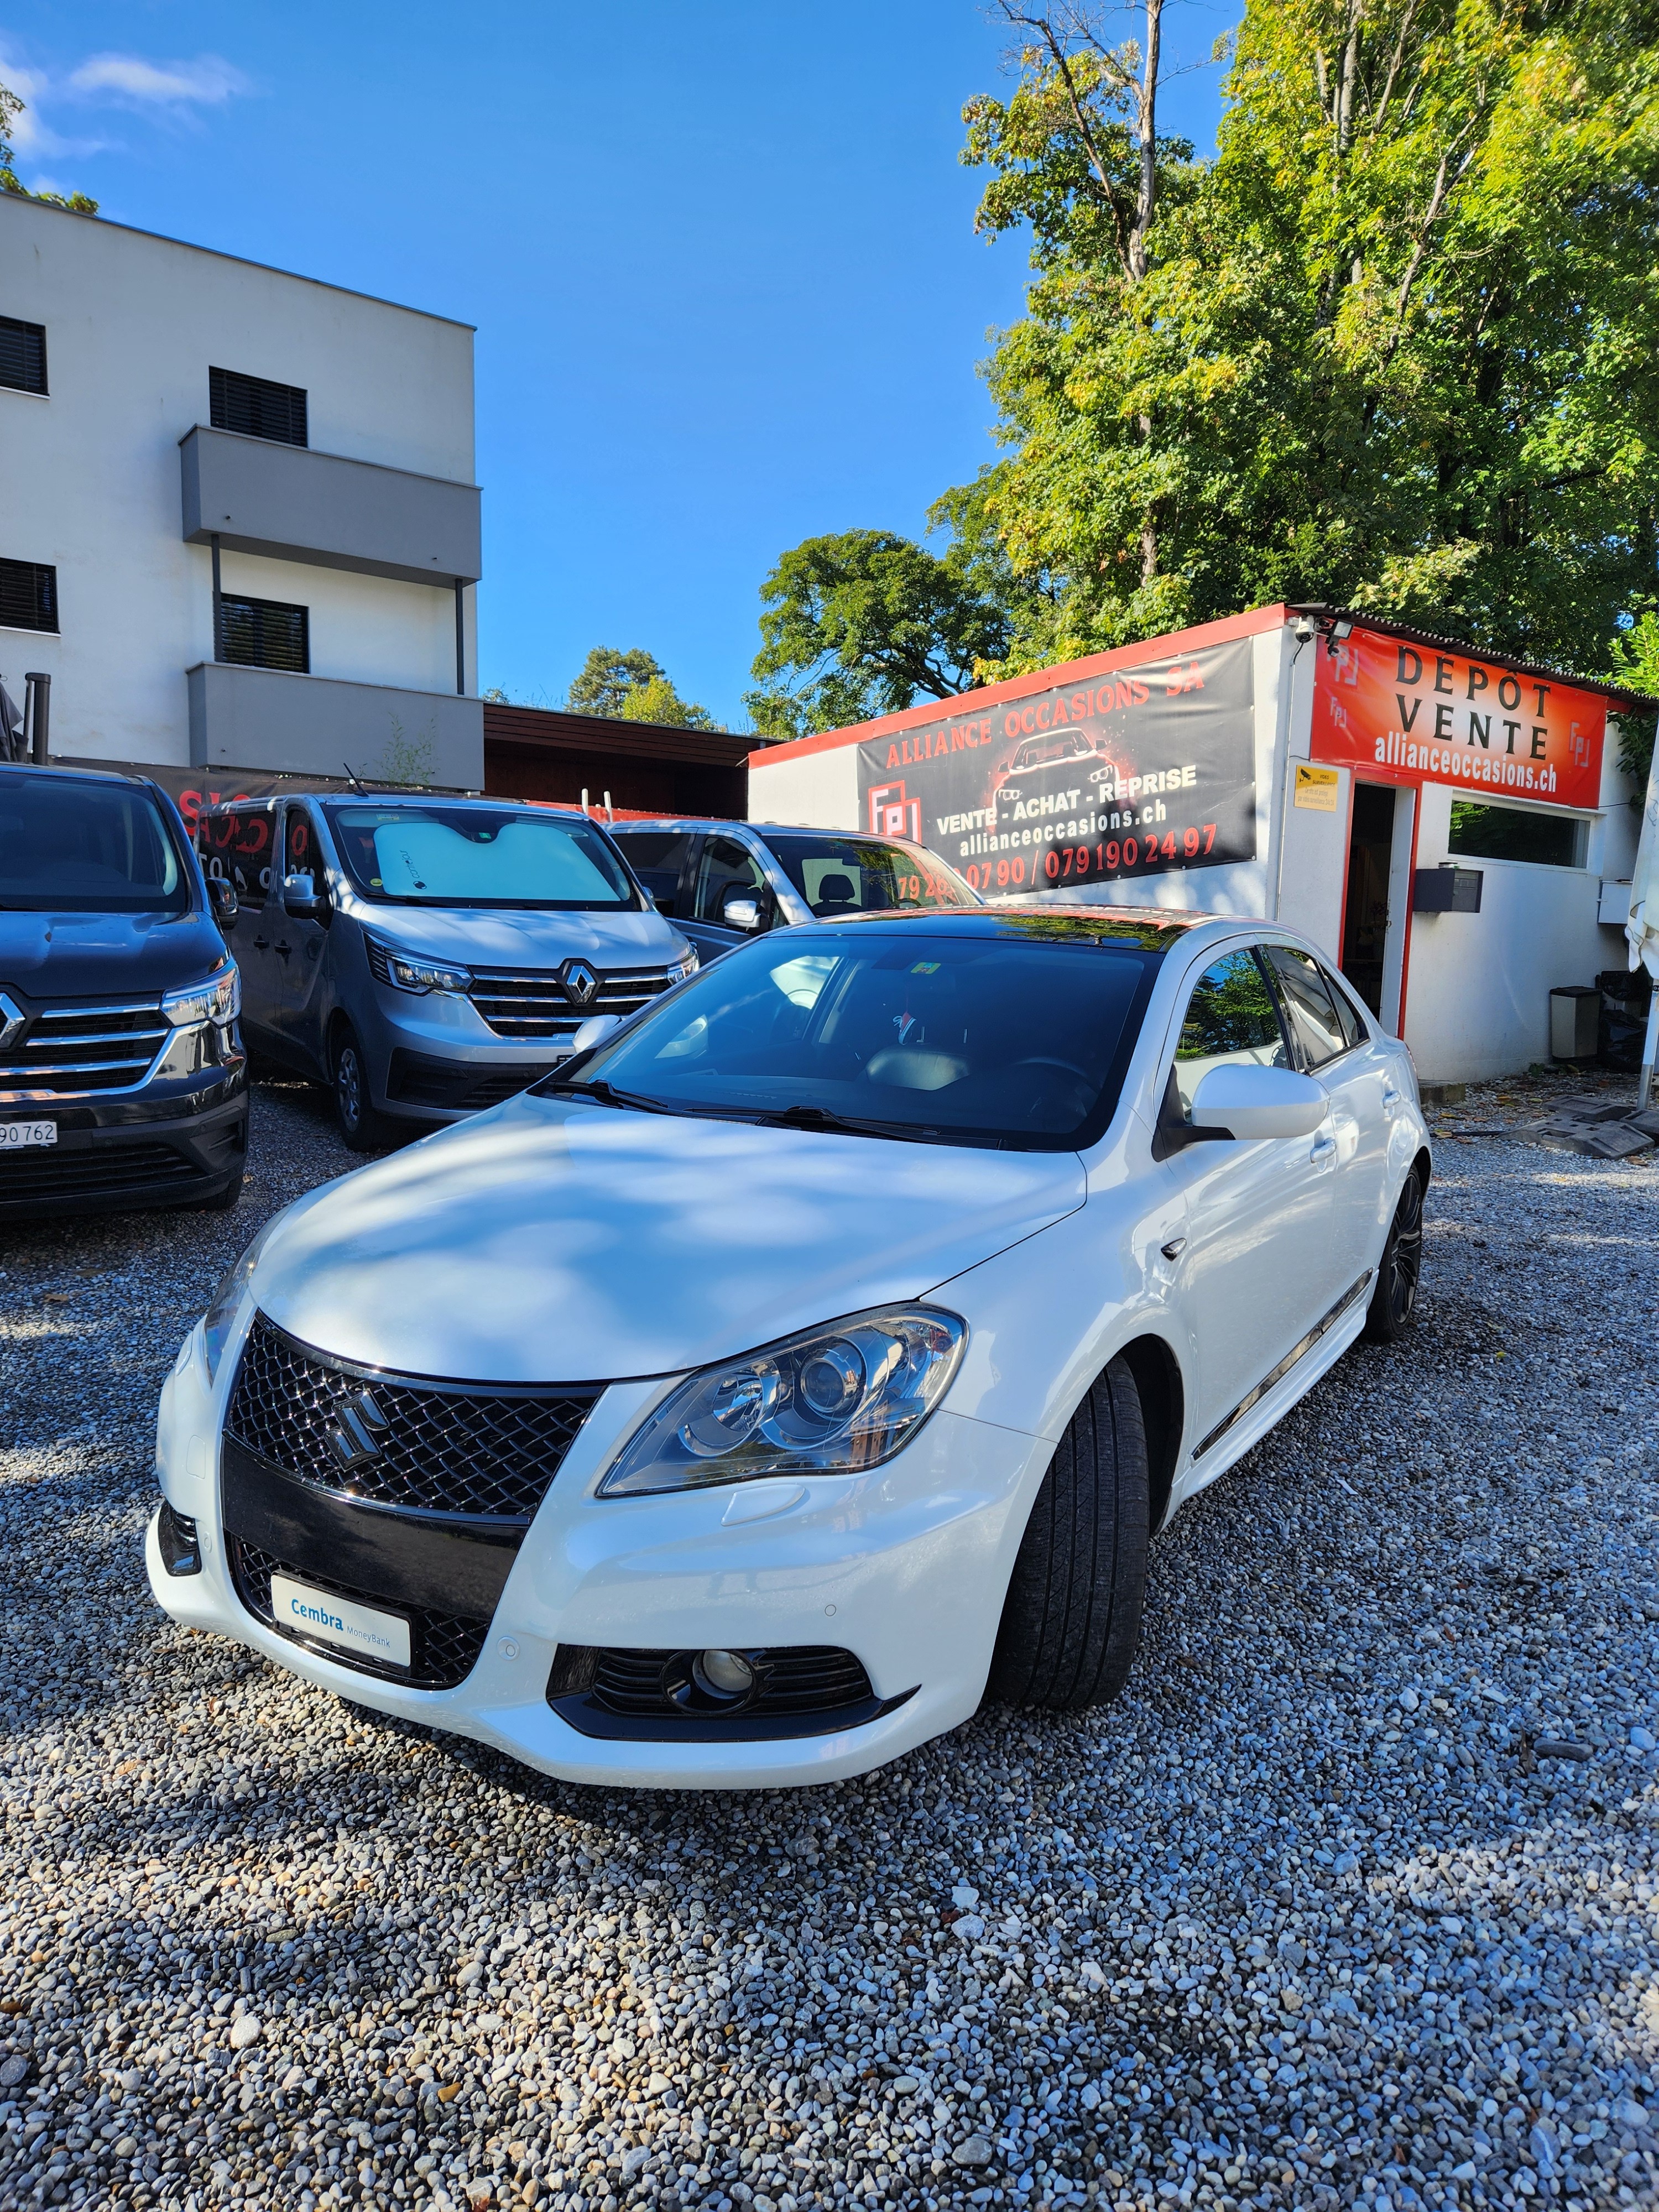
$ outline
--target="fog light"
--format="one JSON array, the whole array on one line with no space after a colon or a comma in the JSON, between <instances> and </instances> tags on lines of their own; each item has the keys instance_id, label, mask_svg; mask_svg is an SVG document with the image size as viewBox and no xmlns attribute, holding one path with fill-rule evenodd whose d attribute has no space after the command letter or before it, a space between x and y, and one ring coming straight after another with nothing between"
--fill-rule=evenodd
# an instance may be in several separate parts
<instances>
[{"instance_id":1,"label":"fog light","mask_svg":"<svg viewBox=\"0 0 1659 2212\"><path fill-rule=\"evenodd\" d=\"M195 1519L179 1514L168 1500L163 1500L157 1525L157 1538L163 1565L170 1577L181 1577L201 1572L200 1543Z\"/></svg>"},{"instance_id":2,"label":"fog light","mask_svg":"<svg viewBox=\"0 0 1659 2212\"><path fill-rule=\"evenodd\" d=\"M696 1685L707 1697L728 1703L747 1696L755 1685L755 1671L750 1662L737 1652L723 1650L710 1650L701 1652L693 1661L692 1674Z\"/></svg>"}]
</instances>

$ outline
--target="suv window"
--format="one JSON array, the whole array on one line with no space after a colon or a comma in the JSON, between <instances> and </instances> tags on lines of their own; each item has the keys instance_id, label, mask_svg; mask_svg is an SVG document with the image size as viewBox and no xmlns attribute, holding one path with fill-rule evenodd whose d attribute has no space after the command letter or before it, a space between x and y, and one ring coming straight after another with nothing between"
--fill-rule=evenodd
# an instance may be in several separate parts
<instances>
[{"instance_id":1,"label":"suv window","mask_svg":"<svg viewBox=\"0 0 1659 2212\"><path fill-rule=\"evenodd\" d=\"M1194 1097L1205 1075L1214 1066L1227 1065L1289 1066L1289 1060L1273 992L1267 975L1252 951L1242 950L1225 955L1206 969L1194 984L1178 1038L1171 1078L1182 1121L1191 1123Z\"/></svg>"},{"instance_id":2,"label":"suv window","mask_svg":"<svg viewBox=\"0 0 1659 2212\"><path fill-rule=\"evenodd\" d=\"M723 901L733 893L761 898L766 887L763 874L757 860L745 847L734 839L716 836L706 839L697 873L694 912L696 920L718 924L723 922Z\"/></svg>"},{"instance_id":3,"label":"suv window","mask_svg":"<svg viewBox=\"0 0 1659 2212\"><path fill-rule=\"evenodd\" d=\"M915 908L974 908L983 903L960 876L931 853L868 837L790 830L769 834L767 845L816 916L827 921L854 911Z\"/></svg>"},{"instance_id":4,"label":"suv window","mask_svg":"<svg viewBox=\"0 0 1659 2212\"><path fill-rule=\"evenodd\" d=\"M617 827L611 832L632 869L660 912L672 916L676 912L681 873L691 843L691 835L683 832L631 831Z\"/></svg>"},{"instance_id":5,"label":"suv window","mask_svg":"<svg viewBox=\"0 0 1659 2212\"><path fill-rule=\"evenodd\" d=\"M275 804L267 803L253 806L204 811L198 822L198 847L207 872L229 879L244 905L263 904L270 883L270 849L275 829Z\"/></svg>"},{"instance_id":6,"label":"suv window","mask_svg":"<svg viewBox=\"0 0 1659 2212\"><path fill-rule=\"evenodd\" d=\"M1264 948L1278 979L1303 1069L1310 1073L1340 1056L1358 1042L1358 1025L1349 1008L1346 1024L1337 1007L1340 994L1332 990L1313 957L1297 949L1274 944Z\"/></svg>"}]
</instances>

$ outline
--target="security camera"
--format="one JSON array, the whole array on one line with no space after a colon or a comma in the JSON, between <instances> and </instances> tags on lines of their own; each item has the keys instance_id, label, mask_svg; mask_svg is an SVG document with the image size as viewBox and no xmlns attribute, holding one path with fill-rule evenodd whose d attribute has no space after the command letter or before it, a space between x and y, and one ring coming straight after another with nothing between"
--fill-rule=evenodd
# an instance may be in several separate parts
<instances>
[{"instance_id":1,"label":"security camera","mask_svg":"<svg viewBox=\"0 0 1659 2212\"><path fill-rule=\"evenodd\" d=\"M1293 635L1298 642L1304 644L1311 641L1316 634L1316 626L1311 618L1304 615L1299 617L1294 624Z\"/></svg>"}]
</instances>

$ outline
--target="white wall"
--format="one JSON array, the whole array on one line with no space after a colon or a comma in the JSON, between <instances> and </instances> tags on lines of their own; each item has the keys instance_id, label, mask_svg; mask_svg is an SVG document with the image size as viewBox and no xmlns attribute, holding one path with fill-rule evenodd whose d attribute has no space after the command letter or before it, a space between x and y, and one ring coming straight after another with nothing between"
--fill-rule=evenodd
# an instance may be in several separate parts
<instances>
[{"instance_id":1,"label":"white wall","mask_svg":"<svg viewBox=\"0 0 1659 2212\"><path fill-rule=\"evenodd\" d=\"M751 758L749 776L749 817L751 821L845 830L860 830L856 743L849 743L783 758L768 755Z\"/></svg>"},{"instance_id":2,"label":"white wall","mask_svg":"<svg viewBox=\"0 0 1659 2212\"><path fill-rule=\"evenodd\" d=\"M0 628L0 672L21 704L26 669L52 673L53 751L183 765L189 760L185 668L211 655L210 553L182 542L179 437L209 418L208 368L214 365L305 387L313 448L461 482L473 481L472 331L464 325L107 222L0 194L0 313L46 325L49 398L0 389L0 556L57 566L61 636ZM224 586L310 607L315 673L453 692L454 605L452 592L227 553ZM468 592L467 681L476 692L476 630Z\"/></svg>"}]
</instances>

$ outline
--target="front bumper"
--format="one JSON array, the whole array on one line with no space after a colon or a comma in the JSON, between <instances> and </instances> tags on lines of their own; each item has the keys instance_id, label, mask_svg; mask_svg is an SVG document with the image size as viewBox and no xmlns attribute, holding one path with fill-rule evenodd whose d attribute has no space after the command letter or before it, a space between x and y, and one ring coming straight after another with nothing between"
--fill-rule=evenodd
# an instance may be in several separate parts
<instances>
[{"instance_id":1,"label":"front bumper","mask_svg":"<svg viewBox=\"0 0 1659 2212\"><path fill-rule=\"evenodd\" d=\"M467 998L448 994L412 994L374 982L361 1024L369 1066L371 1095L378 1111L434 1129L496 1105L550 1073L570 1056L568 1044L541 1046L535 1040L501 1036L488 1028Z\"/></svg>"},{"instance_id":2,"label":"front bumper","mask_svg":"<svg viewBox=\"0 0 1659 2212\"><path fill-rule=\"evenodd\" d=\"M484 1741L534 1768L568 1781L651 1787L762 1787L829 1782L868 1771L971 1717L981 1698L1014 1553L1053 1445L1041 1439L940 1410L905 1451L872 1474L724 1486L676 1496L599 1501L592 1490L623 1440L668 1386L661 1382L612 1385L602 1394L565 1458L507 1572L476 1662L454 1689L418 1689L338 1661L259 1620L238 1597L226 1549L218 1431L240 1349L228 1345L215 1389L208 1386L196 1331L163 1391L158 1428L158 1471L163 1494L199 1531L200 1571L168 1575L152 1521L145 1551L152 1594L176 1621L229 1636L307 1680L365 1705ZM759 1741L685 1741L665 1723L659 1741L599 1737L575 1729L549 1703L556 1653L572 1647L638 1650L824 1646L841 1646L861 1663L877 1701L904 1700L859 1725Z\"/></svg>"},{"instance_id":3,"label":"front bumper","mask_svg":"<svg viewBox=\"0 0 1659 2212\"><path fill-rule=\"evenodd\" d=\"M54 1121L59 1133L54 1146L0 1152L0 1218L28 1218L189 1205L216 1197L241 1180L246 1162L248 1112L245 1060L239 1052L210 1084L194 1091L173 1082L118 1097L5 1103L0 1119Z\"/></svg>"}]
</instances>

